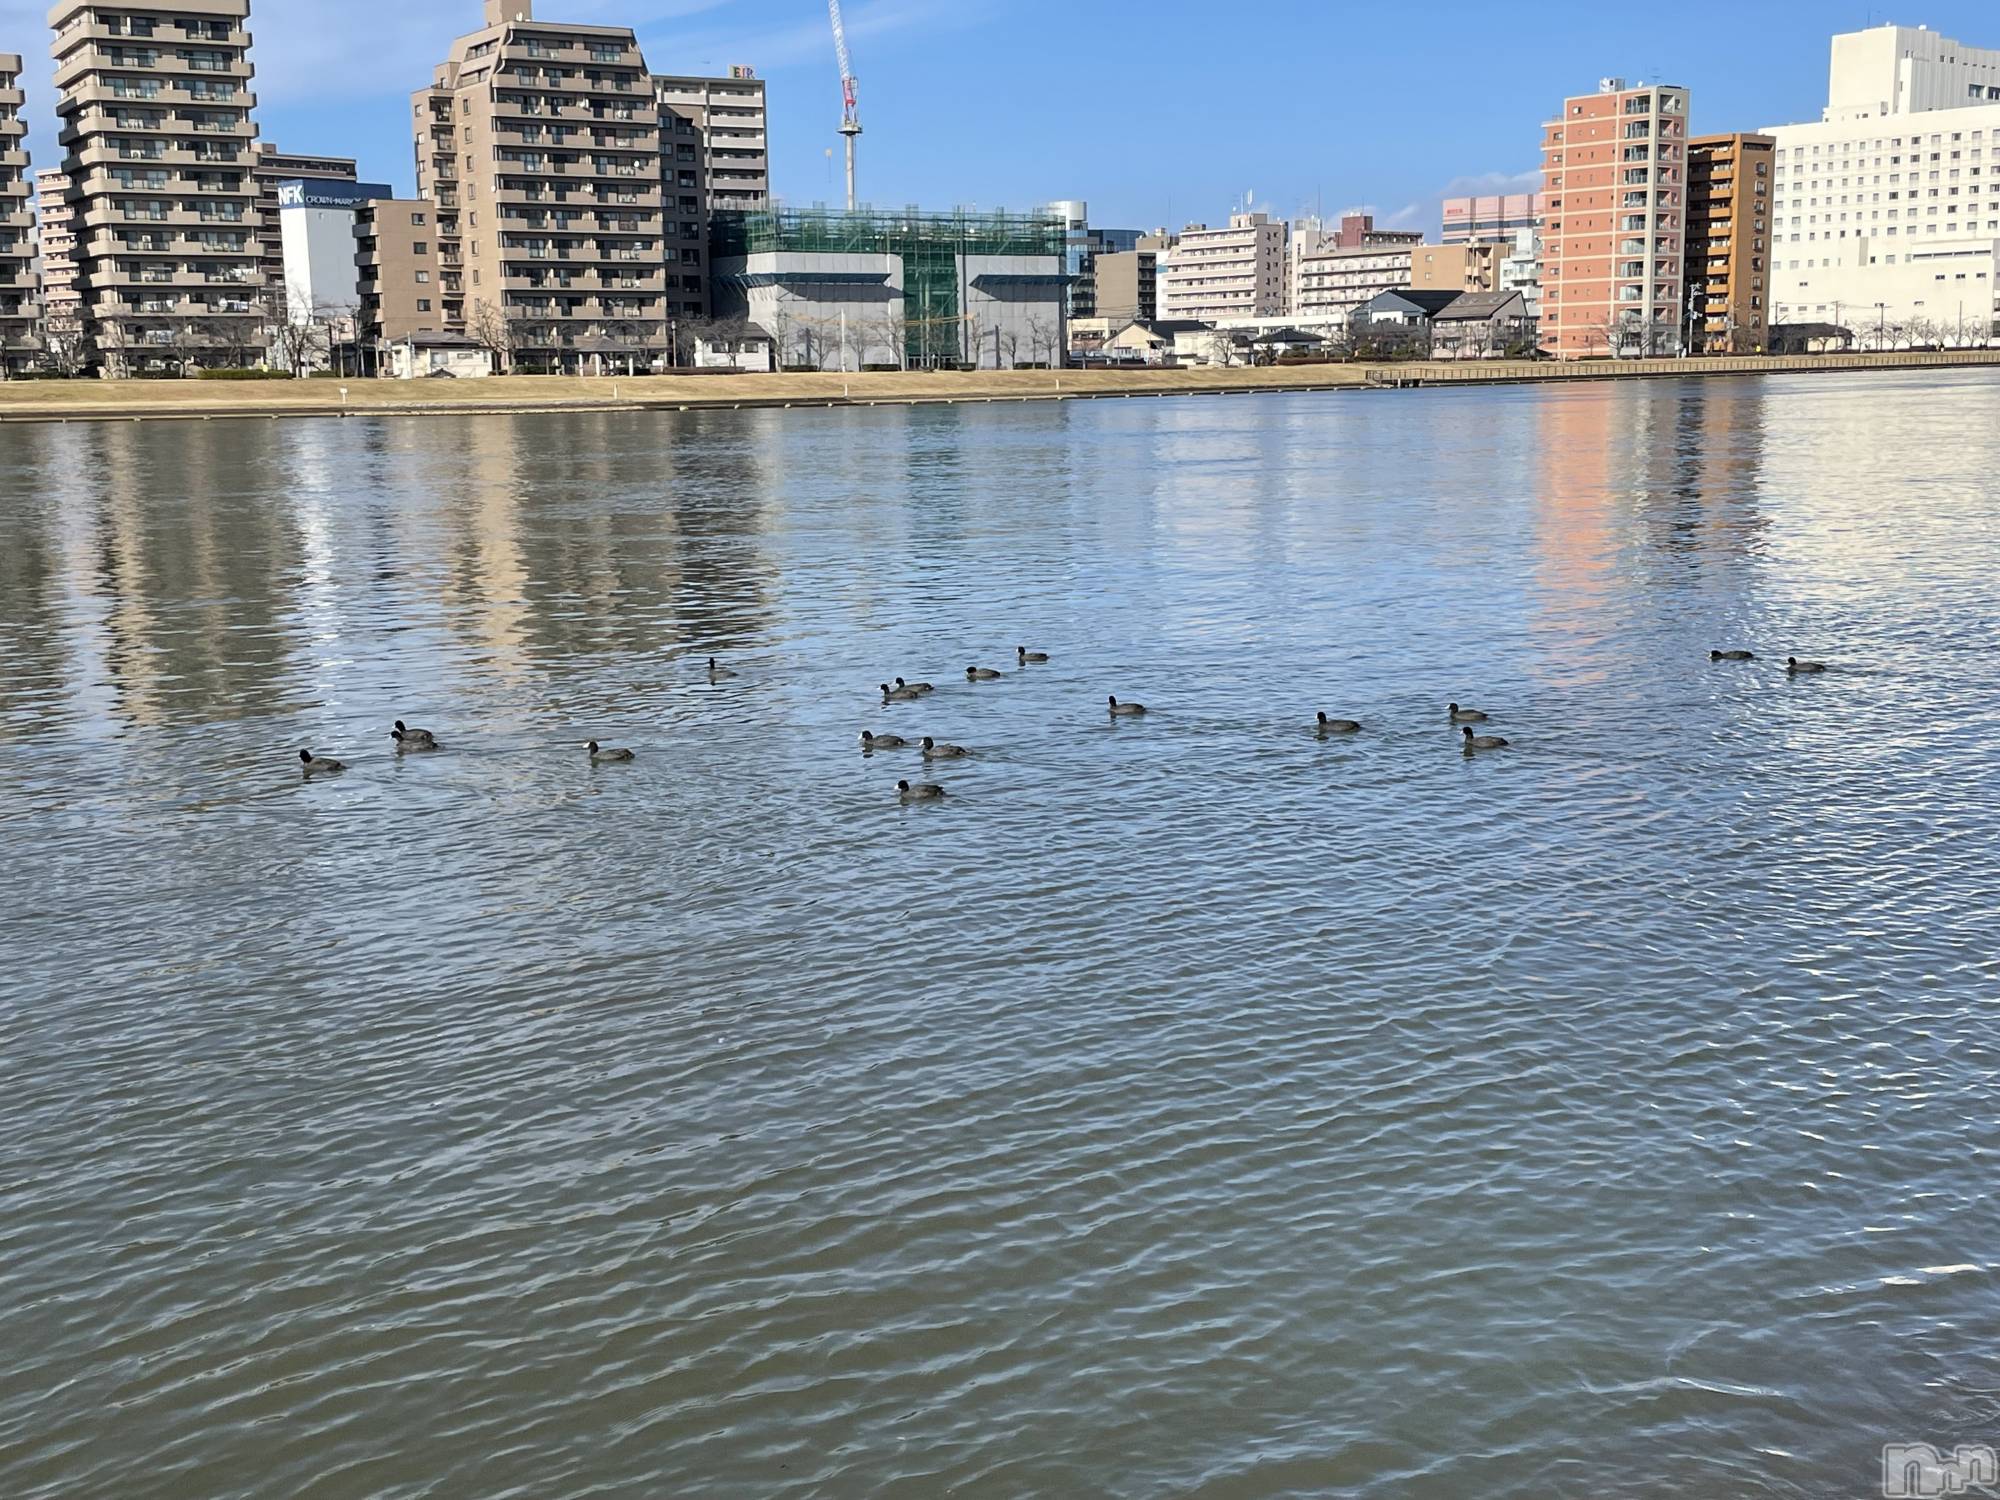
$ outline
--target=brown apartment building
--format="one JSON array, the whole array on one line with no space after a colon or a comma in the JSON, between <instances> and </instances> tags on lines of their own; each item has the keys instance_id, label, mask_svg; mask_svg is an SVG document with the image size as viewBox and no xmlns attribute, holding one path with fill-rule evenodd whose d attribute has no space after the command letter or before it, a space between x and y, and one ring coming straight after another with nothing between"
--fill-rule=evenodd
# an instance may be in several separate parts
<instances>
[{"instance_id":1,"label":"brown apartment building","mask_svg":"<svg viewBox=\"0 0 2000 1500\"><path fill-rule=\"evenodd\" d=\"M1694 350L1706 353L1763 353L1769 330L1767 232L1776 142L1770 136L1739 133L1700 136L1690 139L1686 251Z\"/></svg>"},{"instance_id":2,"label":"brown apartment building","mask_svg":"<svg viewBox=\"0 0 2000 1500\"><path fill-rule=\"evenodd\" d=\"M435 206L444 322L497 350L508 367L577 368L594 357L641 358L665 353L670 315L665 299L662 133L652 79L631 29L536 21L530 0L484 0L485 25L456 41L430 87L412 96L419 193Z\"/></svg>"},{"instance_id":3,"label":"brown apartment building","mask_svg":"<svg viewBox=\"0 0 2000 1500\"><path fill-rule=\"evenodd\" d=\"M1597 93L1566 98L1561 117L1543 126L1544 276L1540 326L1543 346L1562 358L1671 354L1679 349L1686 224L1688 91L1663 84L1628 88L1621 79L1605 79Z\"/></svg>"},{"instance_id":4,"label":"brown apartment building","mask_svg":"<svg viewBox=\"0 0 2000 1500\"><path fill-rule=\"evenodd\" d=\"M36 282L33 260L35 252L24 122L20 117L25 98L19 82L23 59L17 54L0 54L0 372L11 373L28 367L35 362Z\"/></svg>"},{"instance_id":5,"label":"brown apartment building","mask_svg":"<svg viewBox=\"0 0 2000 1500\"><path fill-rule=\"evenodd\" d=\"M77 275L93 365L111 375L181 370L193 365L251 366L261 361L265 341L257 189L251 175L253 137L248 0L176 0L150 5L61 0L51 11L58 121L75 236Z\"/></svg>"},{"instance_id":6,"label":"brown apartment building","mask_svg":"<svg viewBox=\"0 0 2000 1500\"><path fill-rule=\"evenodd\" d=\"M371 348L416 334L455 331L446 329L441 262L437 244L438 205L427 199L373 199L358 205L355 215L359 308L357 319L360 341Z\"/></svg>"},{"instance_id":7,"label":"brown apartment building","mask_svg":"<svg viewBox=\"0 0 2000 1500\"><path fill-rule=\"evenodd\" d=\"M1412 289L1466 292L1494 292L1500 290L1500 265L1513 252L1511 243L1473 242L1436 245L1422 244L1412 248L1409 285Z\"/></svg>"},{"instance_id":8,"label":"brown apartment building","mask_svg":"<svg viewBox=\"0 0 2000 1500\"><path fill-rule=\"evenodd\" d=\"M1096 299L1097 316L1109 319L1121 328L1131 321L1152 322L1157 318L1158 300L1157 262L1164 241L1153 241L1158 248L1141 248L1126 252L1105 252L1095 255Z\"/></svg>"}]
</instances>

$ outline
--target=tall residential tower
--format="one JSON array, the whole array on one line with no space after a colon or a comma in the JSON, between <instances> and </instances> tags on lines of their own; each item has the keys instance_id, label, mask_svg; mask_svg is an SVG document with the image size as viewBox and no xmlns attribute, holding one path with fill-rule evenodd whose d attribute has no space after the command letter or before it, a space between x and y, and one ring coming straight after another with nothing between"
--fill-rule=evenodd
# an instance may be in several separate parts
<instances>
[{"instance_id":1,"label":"tall residential tower","mask_svg":"<svg viewBox=\"0 0 2000 1500\"><path fill-rule=\"evenodd\" d=\"M111 376L196 366L251 366L263 357L266 316L261 300L258 188L251 176L253 136L248 0L174 0L158 5L62 0L50 11L60 133L90 363Z\"/></svg>"},{"instance_id":2,"label":"tall residential tower","mask_svg":"<svg viewBox=\"0 0 2000 1500\"><path fill-rule=\"evenodd\" d=\"M1541 322L1542 345L1561 358L1663 355L1679 350L1684 271L1688 92L1668 85L1628 87L1622 79L1606 78L1594 94L1566 98L1561 117L1544 126L1543 153L1544 271Z\"/></svg>"},{"instance_id":3,"label":"tall residential tower","mask_svg":"<svg viewBox=\"0 0 2000 1500\"><path fill-rule=\"evenodd\" d=\"M1768 264L1774 141L1768 136L1737 133L1693 137L1689 143L1689 188L1686 260L1690 300L1691 352L1742 354L1765 352L1769 328Z\"/></svg>"},{"instance_id":4,"label":"tall residential tower","mask_svg":"<svg viewBox=\"0 0 2000 1500\"><path fill-rule=\"evenodd\" d=\"M35 293L33 215L29 205L28 157L24 147L26 126L19 116L25 98L18 83L23 60L17 54L0 54L0 363L9 372L29 366L34 357Z\"/></svg>"},{"instance_id":5,"label":"tall residential tower","mask_svg":"<svg viewBox=\"0 0 2000 1500\"><path fill-rule=\"evenodd\" d=\"M484 0L485 26L457 40L430 87L412 96L419 193L435 204L445 326L481 341L515 367L572 368L593 357L648 358L663 356L669 335L663 226L662 136L654 86L632 29L536 21L530 0Z\"/></svg>"}]
</instances>

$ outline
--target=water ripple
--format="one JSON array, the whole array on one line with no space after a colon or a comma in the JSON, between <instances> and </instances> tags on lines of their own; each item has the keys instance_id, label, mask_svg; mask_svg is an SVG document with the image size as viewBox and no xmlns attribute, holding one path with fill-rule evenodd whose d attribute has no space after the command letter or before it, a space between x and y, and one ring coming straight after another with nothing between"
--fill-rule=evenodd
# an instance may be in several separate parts
<instances>
[{"instance_id":1,"label":"water ripple","mask_svg":"<svg viewBox=\"0 0 2000 1500\"><path fill-rule=\"evenodd\" d=\"M1871 1490L1885 1441L1993 1441L1992 1257L1994 777L1995 388L1969 374L1009 408L21 428L0 452L0 750L0 999L0 1493L14 1497L833 1495L1756 1495L1810 1499ZM858 753L863 727L969 745L942 806L899 806L912 752ZM1449 700L1485 707L1510 750L1466 757L1444 715ZM446 750L397 758L394 718L437 726ZM897 674L939 683L922 703L883 706L872 686ZM342 777L302 779L300 745L350 762ZM631 766L590 766L588 738L636 747ZM1318 709L1365 723L1353 739L1316 739ZM1824 677L1787 680L1785 654L1829 659ZM1114 724L1107 692L1153 709Z\"/></svg>"}]
</instances>

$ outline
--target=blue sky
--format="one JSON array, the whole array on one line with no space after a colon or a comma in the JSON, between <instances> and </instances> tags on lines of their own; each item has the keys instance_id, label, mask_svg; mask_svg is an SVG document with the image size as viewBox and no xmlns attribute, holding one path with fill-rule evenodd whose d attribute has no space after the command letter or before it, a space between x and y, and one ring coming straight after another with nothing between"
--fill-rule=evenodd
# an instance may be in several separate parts
<instances>
[{"instance_id":1,"label":"blue sky","mask_svg":"<svg viewBox=\"0 0 2000 1500\"><path fill-rule=\"evenodd\" d=\"M846 6L866 132L861 143L862 196L878 203L1022 208L1062 196L1088 199L1097 224L1139 227L1218 219L1247 197L1281 215L1360 208L1435 233L1437 200L1447 192L1521 187L1537 162L1538 124L1604 73L1687 84L1697 131L1739 129L1816 117L1824 101L1828 35L1890 20L1927 25L1972 44L2000 46L2000 11L1988 0L1940 0L1908 13L1816 0L1679 0L1664 9L1546 0L1534 5L1444 0L1409 7L1344 0L856 0ZM480 12L479 0L253 0L261 132L285 149L358 155L365 177L411 187L407 96ZM748 62L770 81L775 188L793 202L833 201L839 191L826 157L840 105L824 0L535 0L547 18L634 25L656 71L703 71ZM44 4L0 0L0 45L28 53L36 165L53 161Z\"/></svg>"}]
</instances>

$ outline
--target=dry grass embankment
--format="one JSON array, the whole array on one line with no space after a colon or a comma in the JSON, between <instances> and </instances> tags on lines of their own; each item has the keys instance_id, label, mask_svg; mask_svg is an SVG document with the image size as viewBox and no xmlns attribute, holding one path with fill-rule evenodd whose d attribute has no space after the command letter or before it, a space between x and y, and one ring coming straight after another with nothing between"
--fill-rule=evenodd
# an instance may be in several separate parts
<instances>
[{"instance_id":1,"label":"dry grass embankment","mask_svg":"<svg viewBox=\"0 0 2000 1500\"><path fill-rule=\"evenodd\" d=\"M1381 385L1556 381L2000 365L2000 350L1961 351L1581 363L1501 362L1309 365L1246 369L1173 369L674 376L624 377L512 377L481 380L141 381L0 382L0 422L468 413L1020 400L1344 389Z\"/></svg>"},{"instance_id":2,"label":"dry grass embankment","mask_svg":"<svg viewBox=\"0 0 2000 1500\"><path fill-rule=\"evenodd\" d=\"M918 372L911 373L559 377L517 376L481 380L137 381L22 381L0 384L0 419L71 419L237 415L263 416L637 408L1015 399L1354 386L1365 383L1364 367L1335 365L1267 369L1090 371Z\"/></svg>"}]
</instances>

